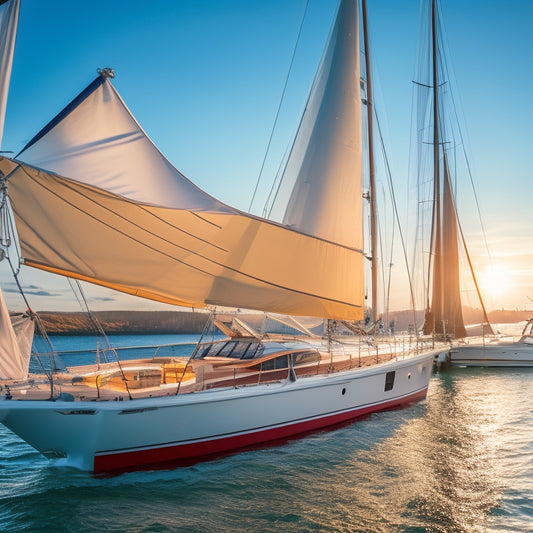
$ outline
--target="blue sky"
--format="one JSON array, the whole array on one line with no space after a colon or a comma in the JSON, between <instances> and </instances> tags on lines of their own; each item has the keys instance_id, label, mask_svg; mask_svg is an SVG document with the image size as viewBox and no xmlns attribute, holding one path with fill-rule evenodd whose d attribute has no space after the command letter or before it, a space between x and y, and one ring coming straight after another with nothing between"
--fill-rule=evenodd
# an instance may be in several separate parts
<instances>
[{"instance_id":1,"label":"blue sky","mask_svg":"<svg viewBox=\"0 0 533 533\"><path fill-rule=\"evenodd\" d=\"M16 152L95 77L97 67L114 67L116 74L114 85L149 136L174 165L207 192L229 204L247 211L266 150L306 0L165 0L94 0L90 2L23 0L2 149ZM533 48L533 4L530 0L486 1L441 0L451 62L454 68L466 137L492 259L490 267L472 204L463 205L463 225L491 307L527 308L527 296L533 297L533 221L530 153L533 145L531 92L533 69L530 55ZM384 130L401 211L407 202L412 89L415 69L419 8L419 0L368 0L378 113ZM280 160L297 125L337 7L337 0L309 0L309 5L286 94L253 211L260 212ZM66 308L61 281L39 274L23 272L23 280L37 292L44 290L55 293L56 301L36 294L29 299L36 309ZM109 291L89 289L95 307L143 307L151 304L125 299ZM393 307L408 307L406 292L399 288ZM11 281L4 268L1 272L3 288ZM20 303L8 292L8 304L13 307Z\"/></svg>"}]
</instances>

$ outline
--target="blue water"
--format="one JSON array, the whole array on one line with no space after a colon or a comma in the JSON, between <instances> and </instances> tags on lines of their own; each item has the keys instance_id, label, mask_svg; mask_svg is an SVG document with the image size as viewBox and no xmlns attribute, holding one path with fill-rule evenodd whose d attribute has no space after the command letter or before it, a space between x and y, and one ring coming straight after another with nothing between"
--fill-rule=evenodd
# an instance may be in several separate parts
<instances>
[{"instance_id":1,"label":"blue water","mask_svg":"<svg viewBox=\"0 0 533 533\"><path fill-rule=\"evenodd\" d=\"M427 400L401 410L380 413L333 431L318 433L280 446L254 450L176 470L127 473L102 480L44 458L0 425L0 532L413 532L533 532L533 370L520 369L456 369L436 374L431 380ZM147 339L140 336L139 343L145 346Z\"/></svg>"}]
</instances>

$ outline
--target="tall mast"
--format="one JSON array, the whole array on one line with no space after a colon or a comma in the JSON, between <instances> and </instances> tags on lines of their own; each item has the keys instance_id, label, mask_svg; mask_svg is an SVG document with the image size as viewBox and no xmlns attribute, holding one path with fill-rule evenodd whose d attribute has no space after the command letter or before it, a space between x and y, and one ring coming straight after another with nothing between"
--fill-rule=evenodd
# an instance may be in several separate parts
<instances>
[{"instance_id":1,"label":"tall mast","mask_svg":"<svg viewBox=\"0 0 533 533\"><path fill-rule=\"evenodd\" d=\"M439 323L442 319L442 307L443 303L442 292L442 246L440 182L440 167L439 162L440 146L439 131L440 125L439 121L438 76L438 54L437 31L437 11L436 0L432 0L432 56L433 78L432 84L433 92L433 120L434 124L433 139L434 193L432 238L433 268L433 284L432 307L434 324L432 329L440 330Z\"/></svg>"},{"instance_id":2,"label":"tall mast","mask_svg":"<svg viewBox=\"0 0 533 533\"><path fill-rule=\"evenodd\" d=\"M373 100L371 70L370 53L368 31L368 24L366 4L366 0L362 0L362 9L363 29L365 56L366 82L367 115L368 131L369 182L370 220L371 246L371 265L372 287L372 321L375 325L377 321L378 297L378 271L377 248L377 216L376 201L375 170L373 144Z\"/></svg>"}]
</instances>

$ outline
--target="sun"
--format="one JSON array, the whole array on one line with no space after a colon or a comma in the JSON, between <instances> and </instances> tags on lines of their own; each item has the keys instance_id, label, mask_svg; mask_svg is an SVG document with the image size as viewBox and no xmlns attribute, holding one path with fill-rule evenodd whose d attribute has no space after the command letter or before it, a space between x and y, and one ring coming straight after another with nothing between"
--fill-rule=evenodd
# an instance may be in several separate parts
<instances>
[{"instance_id":1,"label":"sun","mask_svg":"<svg viewBox=\"0 0 533 533\"><path fill-rule=\"evenodd\" d=\"M480 274L480 285L482 293L483 294L493 298L498 298L506 294L510 288L511 284L511 272L501 265L494 265L494 264L486 267L485 271Z\"/></svg>"}]
</instances>

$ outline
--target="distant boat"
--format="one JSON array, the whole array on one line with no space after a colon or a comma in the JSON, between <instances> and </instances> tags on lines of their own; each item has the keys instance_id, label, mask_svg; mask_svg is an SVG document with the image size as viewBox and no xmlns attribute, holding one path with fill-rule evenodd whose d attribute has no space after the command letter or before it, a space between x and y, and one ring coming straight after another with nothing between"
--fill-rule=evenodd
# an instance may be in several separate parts
<instances>
[{"instance_id":1,"label":"distant boat","mask_svg":"<svg viewBox=\"0 0 533 533\"><path fill-rule=\"evenodd\" d=\"M336 321L363 319L362 144L359 33L359 8L357 0L342 0L286 169L294 174L294 187L281 224L232 209L200 190L169 163L147 137L111 84L112 71L106 69L27 145L16 159L1 158L0 167L14 215L24 264L146 298L189 307L224 306L327 319L331 329ZM69 464L93 471L128 469L169 461L191 460L291 436L345 422L376 411L402 406L426 397L435 352L369 351L360 356L356 343L335 352L320 345L279 339L265 340L236 315L217 323L227 339L199 342L191 357L158 357L115 363L112 350L100 350L100 361L85 367L58 368L54 353L40 358L43 375L3 375L0 421L47 457L67 457Z\"/></svg>"},{"instance_id":2,"label":"distant boat","mask_svg":"<svg viewBox=\"0 0 533 533\"><path fill-rule=\"evenodd\" d=\"M496 336L485 338L474 343L459 344L450 350L450 362L456 366L478 366L501 367L533 367L533 319L529 319L523 329L522 334L518 341L510 342Z\"/></svg>"},{"instance_id":3,"label":"distant boat","mask_svg":"<svg viewBox=\"0 0 533 533\"><path fill-rule=\"evenodd\" d=\"M424 4L429 8L430 19L429 54L431 69L429 80L418 82L419 100L418 109L421 114L419 118L418 134L419 154L423 152L425 145L432 148L432 160L419 165L420 172L429 174L431 178L431 234L429 246L430 251L428 264L424 268L428 273L426 309L423 333L454 343L446 359L453 364L482 366L528 366L533 364L533 348L524 336L518 343L503 343L494 334L486 311L459 222L456 206L451 168L457 165L449 163L457 161L456 147L462 144L454 141L454 126L450 124L443 102L445 93L450 93L449 80L445 78L445 61L442 57L443 48L440 31L440 12L437 0L430 0ZM468 339L463 317L460 292L459 249L460 243L464 248L467 260L483 312L483 337ZM431 133L431 139L426 133Z\"/></svg>"}]
</instances>

